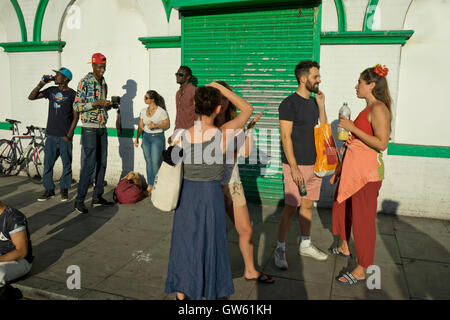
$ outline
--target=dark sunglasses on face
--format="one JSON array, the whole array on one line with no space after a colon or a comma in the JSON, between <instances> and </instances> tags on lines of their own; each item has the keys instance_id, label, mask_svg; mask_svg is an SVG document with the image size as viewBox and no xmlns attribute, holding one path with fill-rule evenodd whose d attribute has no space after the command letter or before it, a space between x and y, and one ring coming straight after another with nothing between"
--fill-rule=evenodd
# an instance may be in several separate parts
<instances>
[{"instance_id":1,"label":"dark sunglasses on face","mask_svg":"<svg viewBox=\"0 0 450 320\"><path fill-rule=\"evenodd\" d=\"M184 73L175 73L176 76L183 77L184 75Z\"/></svg>"},{"instance_id":2,"label":"dark sunglasses on face","mask_svg":"<svg viewBox=\"0 0 450 320\"><path fill-rule=\"evenodd\" d=\"M144 99L146 100L151 99L149 97L145 96Z\"/></svg>"}]
</instances>

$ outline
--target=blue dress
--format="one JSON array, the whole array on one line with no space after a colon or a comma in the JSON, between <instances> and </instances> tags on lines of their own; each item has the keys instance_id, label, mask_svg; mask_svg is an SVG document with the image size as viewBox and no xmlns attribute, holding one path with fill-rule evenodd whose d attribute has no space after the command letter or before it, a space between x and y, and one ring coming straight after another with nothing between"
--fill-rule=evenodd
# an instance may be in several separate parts
<instances>
[{"instance_id":1,"label":"blue dress","mask_svg":"<svg viewBox=\"0 0 450 320\"><path fill-rule=\"evenodd\" d=\"M169 293L180 292L195 300L200 300L204 297L209 300L226 297L234 293L234 289L229 258L226 228L226 218L224 200L220 182L223 174L223 164L208 165L204 164L193 165L184 163L184 179L178 207L175 212L174 217L169 261L165 292ZM203 143L201 147L206 147L210 143L221 140L213 138L212 140Z\"/></svg>"}]
</instances>

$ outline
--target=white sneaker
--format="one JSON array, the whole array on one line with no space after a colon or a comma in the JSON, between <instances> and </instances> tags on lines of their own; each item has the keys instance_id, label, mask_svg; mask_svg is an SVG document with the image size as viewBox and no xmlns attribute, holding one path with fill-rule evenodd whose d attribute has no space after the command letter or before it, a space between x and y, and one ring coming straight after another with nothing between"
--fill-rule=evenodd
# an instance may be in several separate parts
<instances>
[{"instance_id":1,"label":"white sneaker","mask_svg":"<svg viewBox=\"0 0 450 320\"><path fill-rule=\"evenodd\" d=\"M277 247L274 253L275 265L280 269L285 270L289 267L288 266L285 255L285 250L283 250L280 246L278 249Z\"/></svg>"},{"instance_id":2,"label":"white sneaker","mask_svg":"<svg viewBox=\"0 0 450 320\"><path fill-rule=\"evenodd\" d=\"M313 258L320 261L324 261L327 260L328 256L328 255L317 248L311 243L310 244L310 245L305 247L300 244L299 250L299 254L302 256L312 257Z\"/></svg>"}]
</instances>

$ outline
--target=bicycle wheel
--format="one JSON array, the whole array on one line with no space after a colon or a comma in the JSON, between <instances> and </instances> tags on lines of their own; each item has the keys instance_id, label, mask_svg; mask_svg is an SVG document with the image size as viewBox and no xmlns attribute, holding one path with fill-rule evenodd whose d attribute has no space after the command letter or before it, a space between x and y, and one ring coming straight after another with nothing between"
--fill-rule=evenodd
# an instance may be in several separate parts
<instances>
[{"instance_id":1,"label":"bicycle wheel","mask_svg":"<svg viewBox=\"0 0 450 320\"><path fill-rule=\"evenodd\" d=\"M31 181L37 184L41 184L44 171L44 144L35 144L35 146L29 150L26 159L27 163L26 164L26 168L27 174Z\"/></svg>"},{"instance_id":2,"label":"bicycle wheel","mask_svg":"<svg viewBox=\"0 0 450 320\"><path fill-rule=\"evenodd\" d=\"M14 168L16 164L16 153L10 140L2 139L0 141L0 176L6 176L10 174L10 173Z\"/></svg>"}]
</instances>

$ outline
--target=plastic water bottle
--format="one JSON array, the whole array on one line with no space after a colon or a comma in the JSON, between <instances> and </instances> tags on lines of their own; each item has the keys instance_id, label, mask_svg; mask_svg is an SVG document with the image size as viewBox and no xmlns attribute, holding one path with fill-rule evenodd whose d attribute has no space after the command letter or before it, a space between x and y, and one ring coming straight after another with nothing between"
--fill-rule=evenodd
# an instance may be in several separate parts
<instances>
[{"instance_id":1,"label":"plastic water bottle","mask_svg":"<svg viewBox=\"0 0 450 320\"><path fill-rule=\"evenodd\" d=\"M344 102L342 107L339 110L339 119L341 115L345 117L350 120L351 114L350 108L348 106L347 102ZM349 136L349 132L343 128L342 127L338 127L337 130L337 136L338 140L345 141L347 140Z\"/></svg>"}]
</instances>

